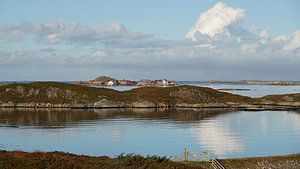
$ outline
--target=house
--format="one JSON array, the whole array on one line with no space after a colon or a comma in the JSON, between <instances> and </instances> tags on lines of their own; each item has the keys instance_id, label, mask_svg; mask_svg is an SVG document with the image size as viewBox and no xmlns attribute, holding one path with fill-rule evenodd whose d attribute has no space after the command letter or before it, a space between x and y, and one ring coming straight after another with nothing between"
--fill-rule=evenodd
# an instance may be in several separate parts
<instances>
[{"instance_id":1,"label":"house","mask_svg":"<svg viewBox=\"0 0 300 169\"><path fill-rule=\"evenodd\" d=\"M145 80L141 80L136 84L139 86L153 86L154 84L154 82L148 79L143 79Z\"/></svg>"},{"instance_id":2,"label":"house","mask_svg":"<svg viewBox=\"0 0 300 169\"><path fill-rule=\"evenodd\" d=\"M116 82L111 80L112 81L107 82L106 85L111 86L117 85L117 83Z\"/></svg>"},{"instance_id":3,"label":"house","mask_svg":"<svg viewBox=\"0 0 300 169\"><path fill-rule=\"evenodd\" d=\"M155 80L155 85L158 86L166 87L171 86L175 86L176 84L176 82L174 81L168 81L167 79L164 79L160 80Z\"/></svg>"},{"instance_id":4,"label":"house","mask_svg":"<svg viewBox=\"0 0 300 169\"><path fill-rule=\"evenodd\" d=\"M137 83L138 86L158 86L162 87L175 86L176 84L176 82L174 81L169 81L165 79L161 79L163 80L152 80L154 81L148 80L142 80Z\"/></svg>"},{"instance_id":5,"label":"house","mask_svg":"<svg viewBox=\"0 0 300 169\"><path fill-rule=\"evenodd\" d=\"M108 76L99 76L93 80L89 80L88 83L89 86L118 86L116 85L125 86L159 86L161 87L174 86L176 85L175 81L168 81L167 79L155 80L144 79L139 81L139 82L128 80L122 79L124 80L116 80Z\"/></svg>"},{"instance_id":6,"label":"house","mask_svg":"<svg viewBox=\"0 0 300 169\"><path fill-rule=\"evenodd\" d=\"M117 84L123 86L133 86L137 85L137 82L128 80L117 80Z\"/></svg>"}]
</instances>

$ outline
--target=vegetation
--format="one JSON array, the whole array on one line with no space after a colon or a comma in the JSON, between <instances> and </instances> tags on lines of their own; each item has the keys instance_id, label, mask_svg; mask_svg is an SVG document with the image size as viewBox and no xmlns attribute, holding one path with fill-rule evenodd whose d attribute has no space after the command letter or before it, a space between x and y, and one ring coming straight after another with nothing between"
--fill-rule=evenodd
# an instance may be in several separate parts
<instances>
[{"instance_id":1,"label":"vegetation","mask_svg":"<svg viewBox=\"0 0 300 169\"><path fill-rule=\"evenodd\" d=\"M244 158L230 159L220 160L221 163L228 169L240 169L244 168L255 169L264 168L277 169L299 169L300 167L300 154L296 154L294 155L280 156L260 157Z\"/></svg>"},{"instance_id":2,"label":"vegetation","mask_svg":"<svg viewBox=\"0 0 300 169\"><path fill-rule=\"evenodd\" d=\"M167 157L151 156L144 157L140 155L127 154L129 155L122 154L114 158L110 158L106 156L94 157L81 155L77 155L61 152L36 152L30 153L18 151L0 151L0 168L3 169L74 169L205 169L210 169L212 168L209 162L178 162L170 161ZM296 169L300 168L300 153L295 155L263 157L229 159L219 160L227 169L240 169L244 168L253 169L263 168L290 169Z\"/></svg>"},{"instance_id":3,"label":"vegetation","mask_svg":"<svg viewBox=\"0 0 300 169\"><path fill-rule=\"evenodd\" d=\"M95 77L94 81L98 81L105 82L114 81L116 80L112 78L107 76L100 76L96 78Z\"/></svg>"},{"instance_id":4,"label":"vegetation","mask_svg":"<svg viewBox=\"0 0 300 169\"><path fill-rule=\"evenodd\" d=\"M96 103L101 105L97 107L179 107L205 107L204 104L208 105L207 107L230 107L234 106L239 107L246 107L255 108L266 105L270 106L274 105L300 107L300 94L272 95L263 97L257 99L218 91L210 88L184 85L185 86L165 87L146 87L138 88L126 91L120 91L104 88L96 88L79 85L54 82L32 82L34 83L22 84L12 84L0 86L0 105L12 103L9 105L24 104L30 104L34 106L24 106L27 107L35 107L36 104L60 104L60 107L85 107L93 107Z\"/></svg>"},{"instance_id":5,"label":"vegetation","mask_svg":"<svg viewBox=\"0 0 300 169\"><path fill-rule=\"evenodd\" d=\"M125 96L124 100L128 99L132 100L141 99L150 101L156 103L169 103L173 104L180 103L187 103L191 104L200 103L225 103L229 101L236 102L251 102L254 100L250 98L218 91L210 88L184 85L185 86L165 87L167 88L155 87L150 87L138 88L127 91L124 92Z\"/></svg>"},{"instance_id":6,"label":"vegetation","mask_svg":"<svg viewBox=\"0 0 300 169\"><path fill-rule=\"evenodd\" d=\"M265 96L259 99L259 100L264 101L280 102L300 102L300 93L296 93L298 94L293 94L277 95L271 95Z\"/></svg>"},{"instance_id":7,"label":"vegetation","mask_svg":"<svg viewBox=\"0 0 300 169\"><path fill-rule=\"evenodd\" d=\"M207 103L211 102L222 103L230 101L235 102L250 102L254 100L251 98L227 93L204 87L187 86L165 87L167 88L155 87L144 87L122 92L104 88L95 88L71 84L52 82L33 82L35 83L23 84L12 84L0 86L0 102L29 103L33 102L38 103L93 103L102 99L106 99L112 101L118 101L128 103L142 100L157 103L171 104L182 103Z\"/></svg>"},{"instance_id":8,"label":"vegetation","mask_svg":"<svg viewBox=\"0 0 300 169\"><path fill-rule=\"evenodd\" d=\"M25 103L29 103L33 102L38 103L62 103L60 104L69 103L86 103L93 102L98 100L102 97L105 98L114 99L119 98L120 92L111 89L95 88L77 85L71 84L62 83L54 82L32 82L34 83L22 84L12 84L0 86L0 101L4 102Z\"/></svg>"},{"instance_id":9,"label":"vegetation","mask_svg":"<svg viewBox=\"0 0 300 169\"><path fill-rule=\"evenodd\" d=\"M29 153L17 151L10 152L4 151L0 151L0 168L3 169L61 169L147 169L145 168L158 169L201 169L202 167L198 165L184 164L185 163L173 162L165 157L153 156L149 156L145 157L138 155L131 155L133 154L126 155L122 154L115 158L110 158L105 156L97 157L93 157L80 155L76 155L67 153L59 152L51 152L45 153L39 152Z\"/></svg>"}]
</instances>

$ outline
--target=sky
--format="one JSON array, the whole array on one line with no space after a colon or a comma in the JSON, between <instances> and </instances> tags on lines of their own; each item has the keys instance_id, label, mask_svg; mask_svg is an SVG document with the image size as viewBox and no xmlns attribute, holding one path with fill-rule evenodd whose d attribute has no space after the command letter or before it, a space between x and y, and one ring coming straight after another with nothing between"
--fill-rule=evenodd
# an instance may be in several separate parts
<instances>
[{"instance_id":1,"label":"sky","mask_svg":"<svg viewBox=\"0 0 300 169\"><path fill-rule=\"evenodd\" d=\"M123 78L136 80L145 78L156 79L164 78L176 80L239 80L248 79L271 80L300 80L300 16L300 1L296 0L256 0L248 1L226 0L222 1L208 0L167 0L161 1L129 0L125 1L107 0L92 0L82 1L60 0L29 0L25 1L9 0L0 0L0 81L11 80L88 80L100 75L107 75L117 78Z\"/></svg>"}]
</instances>

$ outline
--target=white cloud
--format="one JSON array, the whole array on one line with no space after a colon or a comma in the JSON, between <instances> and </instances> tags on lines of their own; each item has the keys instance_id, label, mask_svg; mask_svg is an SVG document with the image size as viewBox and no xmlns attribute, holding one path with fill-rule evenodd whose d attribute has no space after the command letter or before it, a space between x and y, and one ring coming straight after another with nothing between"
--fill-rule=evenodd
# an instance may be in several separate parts
<instances>
[{"instance_id":1,"label":"white cloud","mask_svg":"<svg viewBox=\"0 0 300 169\"><path fill-rule=\"evenodd\" d=\"M285 35L280 35L275 37L274 36L273 41L277 42L275 41L285 41L289 40L289 36Z\"/></svg>"},{"instance_id":2,"label":"white cloud","mask_svg":"<svg viewBox=\"0 0 300 169\"><path fill-rule=\"evenodd\" d=\"M94 28L87 26L74 22L65 22L62 20L58 20L60 21L44 22L38 24L24 23L17 25L0 25L0 39L7 39L9 40L20 39L28 35L32 35L40 42L48 44L56 44L65 42L78 43L104 42L109 43L115 40L125 40L123 41L137 40L151 38L153 37L153 35L136 32L132 32L127 30L123 24L119 23L114 23L109 27L100 27Z\"/></svg>"},{"instance_id":3,"label":"white cloud","mask_svg":"<svg viewBox=\"0 0 300 169\"><path fill-rule=\"evenodd\" d=\"M107 27L92 27L74 22L55 21L49 22L42 22L38 24L25 23L13 25L0 25L0 72L6 72L1 75L0 79L5 79L3 75L8 77L12 72L17 77L24 69L52 67L54 69L59 66L72 72L78 70L76 74L84 75L80 68L85 67L87 72L102 72L129 75L142 78L157 76L184 80L189 79L262 79L266 80L283 79L299 79L300 64L300 30L296 31L291 35L282 35L273 37L265 30L257 28L244 28L238 23L243 20L245 13L243 9L230 7L223 3L218 3L212 8L201 14L197 22L186 35L188 39L172 40L143 33L128 31L123 24L115 23ZM22 37L25 41L12 41L8 43L2 40L20 40ZM31 38L23 38L27 36Z\"/></svg>"},{"instance_id":4,"label":"white cloud","mask_svg":"<svg viewBox=\"0 0 300 169\"><path fill-rule=\"evenodd\" d=\"M32 29L32 25L27 23L20 23L22 24L14 25L7 25L9 24L0 25L0 40L3 39L15 41L13 40L19 40L26 35L26 33L30 31Z\"/></svg>"},{"instance_id":5,"label":"white cloud","mask_svg":"<svg viewBox=\"0 0 300 169\"><path fill-rule=\"evenodd\" d=\"M297 31L294 31L290 40L288 44L283 47L283 50L290 50L299 49L300 47L300 30L295 30Z\"/></svg>"},{"instance_id":6,"label":"white cloud","mask_svg":"<svg viewBox=\"0 0 300 169\"><path fill-rule=\"evenodd\" d=\"M201 13L195 25L187 32L186 37L188 39L196 40L197 38L197 33L199 33L213 37L217 34L226 32L228 27L229 27L243 20L245 15L245 11L243 9L239 8L235 8L227 6L224 2L219 2L210 9L203 13Z\"/></svg>"}]
</instances>

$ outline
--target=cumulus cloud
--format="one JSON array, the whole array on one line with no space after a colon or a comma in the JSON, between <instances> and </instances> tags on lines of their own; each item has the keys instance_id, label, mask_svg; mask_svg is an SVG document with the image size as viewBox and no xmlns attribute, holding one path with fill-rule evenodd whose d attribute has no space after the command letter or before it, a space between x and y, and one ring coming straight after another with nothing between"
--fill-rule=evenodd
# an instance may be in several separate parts
<instances>
[{"instance_id":1,"label":"cumulus cloud","mask_svg":"<svg viewBox=\"0 0 300 169\"><path fill-rule=\"evenodd\" d=\"M226 32L228 27L229 27L240 22L244 19L245 13L244 9L239 8L235 8L227 6L224 2L219 2L210 9L203 13L201 13L195 25L187 32L186 37L186 38L194 40L196 40L197 36L197 33L199 33L210 36L211 37L215 36L217 34Z\"/></svg>"},{"instance_id":2,"label":"cumulus cloud","mask_svg":"<svg viewBox=\"0 0 300 169\"><path fill-rule=\"evenodd\" d=\"M260 28L253 27L249 28L242 28L242 22L245 16L245 10L241 8L237 8L231 7L222 2L219 2L205 12L201 13L195 25L190 28L186 35L186 39L194 42L195 46L203 48L213 48L217 51L223 52L222 55L229 59L242 60L246 57L250 57L258 59L264 59L272 57L276 60L276 57L282 57L282 59L287 59L290 57L299 58L299 52L293 53L295 56L287 56L287 52L290 51L297 50L300 46L300 30L296 31L290 36L286 35L282 35L275 37L270 36L268 32Z\"/></svg>"},{"instance_id":3,"label":"cumulus cloud","mask_svg":"<svg viewBox=\"0 0 300 169\"><path fill-rule=\"evenodd\" d=\"M300 30L296 31L291 35L282 35L273 37L265 30L258 28L244 28L241 22L246 14L243 9L231 7L223 3L218 3L213 7L200 14L198 21L186 35L186 39L172 40L145 33L133 32L127 29L123 24L115 23L107 27L92 27L74 22L57 21L43 22L37 24L25 23L13 25L0 25L0 72L0 79L4 79L14 72L12 76L16 77L26 68L30 70L33 66L41 69L48 68L55 72L57 66L61 66L61 69L69 69L63 72L74 72L74 76L86 77L88 73L99 72L131 78L171 78L179 80L246 79L282 80L295 79L300 80L297 72L300 72L300 39ZM40 76L45 77L50 76L47 69L48 75L44 75L39 71ZM13 40L9 43L1 41L2 40ZM23 38L26 42L15 41ZM82 71L83 67L87 71Z\"/></svg>"}]
</instances>

